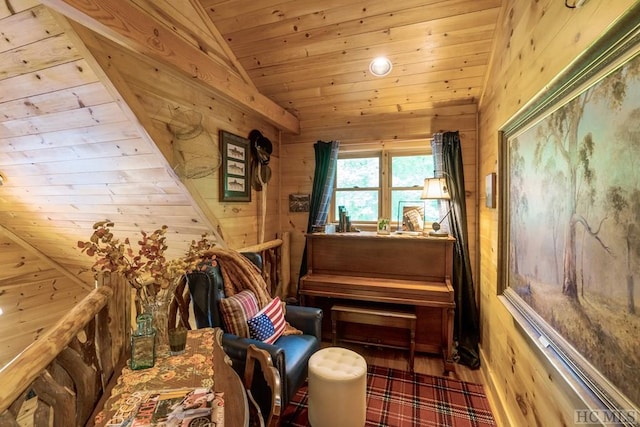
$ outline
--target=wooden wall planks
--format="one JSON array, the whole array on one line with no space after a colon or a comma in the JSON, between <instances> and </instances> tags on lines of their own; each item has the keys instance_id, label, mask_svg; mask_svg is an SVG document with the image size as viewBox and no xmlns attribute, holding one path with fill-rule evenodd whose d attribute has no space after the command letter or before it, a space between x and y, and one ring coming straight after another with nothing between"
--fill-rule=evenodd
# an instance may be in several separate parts
<instances>
[{"instance_id":1,"label":"wooden wall planks","mask_svg":"<svg viewBox=\"0 0 640 427\"><path fill-rule=\"evenodd\" d=\"M498 171L498 129L567 66L636 1L630 0L607 2L588 2L580 9L566 9L562 2L548 0L537 2L518 0L506 3L500 17L496 39L496 51L484 96L480 105L479 146L480 151L479 176ZM479 220L480 246L480 267L479 286L481 310L483 371L490 391L497 398L498 406L504 409L504 425L574 425L574 410L584 405L563 379L539 354L535 345L525 338L496 294L498 262L498 210L486 208L481 202Z\"/></svg>"},{"instance_id":2,"label":"wooden wall planks","mask_svg":"<svg viewBox=\"0 0 640 427\"><path fill-rule=\"evenodd\" d=\"M155 141L167 156L173 167L177 166L172 147L174 138L168 130L168 125L172 120L171 109L194 110L202 115L202 125L209 135L212 152L219 150L219 131L224 130L246 138L252 129L258 129L273 142L273 152L269 166L272 170L272 177L267 188L267 221L265 229L266 240L274 238L280 229L277 215L279 172L279 135L276 129L264 120L248 115L223 99L210 96L191 82L182 78L168 67L124 49L120 46L96 34L93 39L84 38L98 60L118 70L129 90L144 110L140 112L150 118L156 135ZM199 179L188 180L200 199L219 222L223 238L230 248L239 248L257 243L260 193L253 191L251 203L219 203L219 186L220 172L217 168L213 174Z\"/></svg>"},{"instance_id":3,"label":"wooden wall planks","mask_svg":"<svg viewBox=\"0 0 640 427\"><path fill-rule=\"evenodd\" d=\"M2 366L14 357L28 345L41 336L59 319L61 314L69 310L90 292L70 280L63 274L43 261L36 255L22 247L0 231L0 307L3 313L0 317L0 366ZM46 305L48 310L41 310Z\"/></svg>"}]
</instances>

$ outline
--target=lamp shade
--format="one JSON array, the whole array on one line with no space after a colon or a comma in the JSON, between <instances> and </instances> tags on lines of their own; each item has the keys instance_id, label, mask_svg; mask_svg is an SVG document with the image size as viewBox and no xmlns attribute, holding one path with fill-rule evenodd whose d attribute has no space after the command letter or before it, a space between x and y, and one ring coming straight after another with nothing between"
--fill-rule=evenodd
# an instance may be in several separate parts
<instances>
[{"instance_id":1,"label":"lamp shade","mask_svg":"<svg viewBox=\"0 0 640 427\"><path fill-rule=\"evenodd\" d=\"M449 193L445 178L425 178L424 183L421 199L431 199L450 200L450 193Z\"/></svg>"}]
</instances>

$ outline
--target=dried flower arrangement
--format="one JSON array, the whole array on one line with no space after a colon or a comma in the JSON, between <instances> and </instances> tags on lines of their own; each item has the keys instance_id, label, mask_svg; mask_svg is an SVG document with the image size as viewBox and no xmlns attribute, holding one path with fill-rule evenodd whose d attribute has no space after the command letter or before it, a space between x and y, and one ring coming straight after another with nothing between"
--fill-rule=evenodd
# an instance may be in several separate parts
<instances>
[{"instance_id":1,"label":"dried flower arrangement","mask_svg":"<svg viewBox=\"0 0 640 427\"><path fill-rule=\"evenodd\" d=\"M199 241L192 241L184 256L176 259L167 260L164 254L168 247L166 243L166 234L168 227L164 225L151 233L141 231L141 239L137 242L139 247L136 254L132 246L130 239L126 237L123 242L115 237L111 230L115 223L108 221L100 221L93 225L93 232L88 242L78 241L77 246L84 253L97 259L91 269L95 272L108 272L121 274L137 291L138 298L143 305L161 301L169 302L180 279L184 274L194 269L205 261L212 265L216 265L215 256L207 253L216 244L208 239L205 233Z\"/></svg>"}]
</instances>

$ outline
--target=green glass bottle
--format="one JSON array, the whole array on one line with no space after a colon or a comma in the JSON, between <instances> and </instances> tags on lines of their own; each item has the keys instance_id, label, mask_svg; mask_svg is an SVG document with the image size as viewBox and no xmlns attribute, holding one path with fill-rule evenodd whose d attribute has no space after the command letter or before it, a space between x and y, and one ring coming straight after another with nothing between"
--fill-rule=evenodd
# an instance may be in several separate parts
<instances>
[{"instance_id":1,"label":"green glass bottle","mask_svg":"<svg viewBox=\"0 0 640 427\"><path fill-rule=\"evenodd\" d=\"M153 367L155 363L155 338L156 332L153 326L153 318L151 314L147 313L143 313L136 318L137 330L133 332L131 339L131 356L130 365L131 369L136 370Z\"/></svg>"}]
</instances>

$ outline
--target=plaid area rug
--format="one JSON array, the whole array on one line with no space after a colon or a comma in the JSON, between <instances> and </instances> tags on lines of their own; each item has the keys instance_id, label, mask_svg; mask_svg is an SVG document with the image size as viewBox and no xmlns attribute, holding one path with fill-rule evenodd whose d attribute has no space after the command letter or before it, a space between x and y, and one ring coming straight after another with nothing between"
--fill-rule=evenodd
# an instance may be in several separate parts
<instances>
[{"instance_id":1,"label":"plaid area rug","mask_svg":"<svg viewBox=\"0 0 640 427\"><path fill-rule=\"evenodd\" d=\"M406 372L400 370L369 365L367 381L367 404L366 427L454 426L459 427L471 426L475 427L496 426L488 401L481 385L446 378ZM282 427L309 427L307 411L307 386L305 385L297 393L281 415Z\"/></svg>"}]
</instances>

